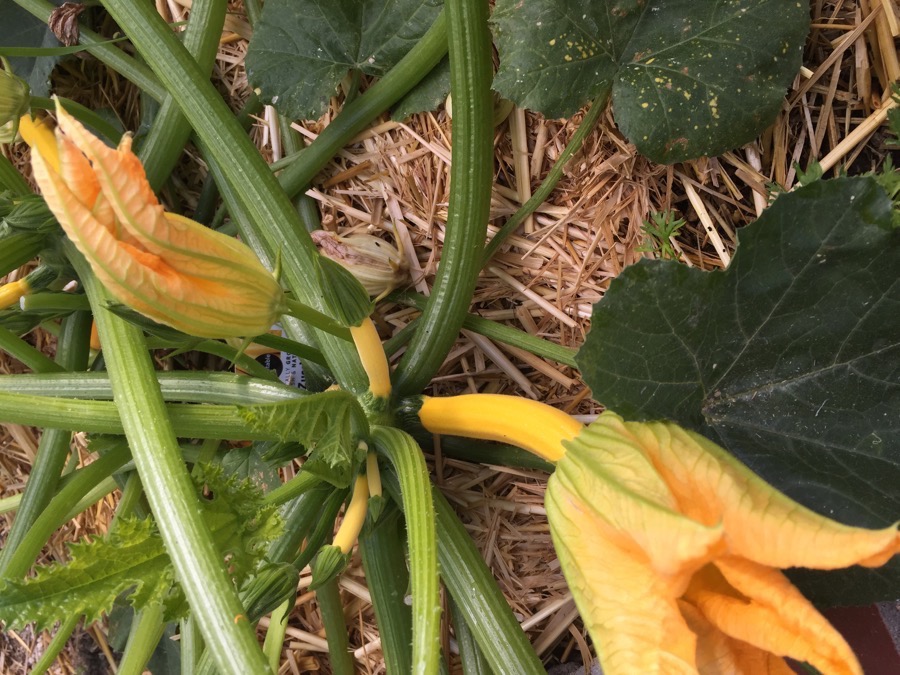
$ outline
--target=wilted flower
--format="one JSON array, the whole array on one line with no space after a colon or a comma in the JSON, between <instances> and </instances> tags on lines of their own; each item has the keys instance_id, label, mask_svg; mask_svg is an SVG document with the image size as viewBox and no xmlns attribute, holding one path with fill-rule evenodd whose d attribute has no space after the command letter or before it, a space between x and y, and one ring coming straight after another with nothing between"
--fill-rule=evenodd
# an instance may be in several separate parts
<instances>
[{"instance_id":1,"label":"wilted flower","mask_svg":"<svg viewBox=\"0 0 900 675\"><path fill-rule=\"evenodd\" d=\"M874 531L842 525L812 512L780 493L711 441L668 423L627 423L608 411L570 443L547 487L546 506L554 542L564 572L607 675L669 673L731 674L792 673L782 657L794 658L829 674L863 673L849 646L779 570L793 566L832 570L852 565L881 566L900 550L897 526Z\"/></svg>"},{"instance_id":2,"label":"wilted flower","mask_svg":"<svg viewBox=\"0 0 900 675\"><path fill-rule=\"evenodd\" d=\"M10 72L7 65L6 70L0 70L0 143L12 143L17 135L18 127L18 121L28 108L30 103L30 89L27 83L22 79Z\"/></svg>"},{"instance_id":3,"label":"wilted flower","mask_svg":"<svg viewBox=\"0 0 900 675\"><path fill-rule=\"evenodd\" d=\"M406 282L409 276L408 267L398 249L379 238L369 234L353 234L345 236L322 230L316 230L310 234L322 254L339 263L353 274L371 296L383 296Z\"/></svg>"},{"instance_id":4,"label":"wilted flower","mask_svg":"<svg viewBox=\"0 0 900 675\"><path fill-rule=\"evenodd\" d=\"M266 333L284 309L284 291L247 246L185 217L165 212L151 189L139 159L131 152L131 138L126 134L116 150L105 145L68 114L57 102L59 125L54 134L26 116L21 121L22 135L32 148L34 174L48 205L65 231L90 264L98 278L118 300L151 319L196 336L213 338L256 335Z\"/></svg>"}]
</instances>

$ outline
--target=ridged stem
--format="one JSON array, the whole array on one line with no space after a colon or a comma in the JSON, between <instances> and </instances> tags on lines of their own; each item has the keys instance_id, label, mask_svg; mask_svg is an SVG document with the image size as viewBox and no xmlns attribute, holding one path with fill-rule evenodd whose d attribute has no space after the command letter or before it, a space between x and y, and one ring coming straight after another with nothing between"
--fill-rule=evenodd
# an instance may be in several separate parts
<instances>
[{"instance_id":1,"label":"ridged stem","mask_svg":"<svg viewBox=\"0 0 900 675\"><path fill-rule=\"evenodd\" d=\"M200 513L197 494L181 456L173 426L169 418L140 330L118 318L105 308L109 296L93 275L88 264L71 243L66 243L65 252L75 268L93 307L119 416L152 511L173 566L206 641L221 672L238 674L268 672L268 667L233 585L225 570L224 562Z\"/></svg>"},{"instance_id":2,"label":"ridged stem","mask_svg":"<svg viewBox=\"0 0 900 675\"><path fill-rule=\"evenodd\" d=\"M341 601L337 576L318 586L316 595L323 622L327 640L332 672L336 675L354 675L353 659L350 653L348 634Z\"/></svg>"},{"instance_id":3,"label":"ridged stem","mask_svg":"<svg viewBox=\"0 0 900 675\"><path fill-rule=\"evenodd\" d=\"M453 159L450 170L450 198L441 262L433 287L416 332L397 370L395 390L401 395L421 392L441 365L462 326L475 287L485 240L493 178L493 102L490 88L492 76L492 45L488 22L488 5L482 0L448 0L445 4L448 20L448 40L454 112L451 147Z\"/></svg>"},{"instance_id":4,"label":"ridged stem","mask_svg":"<svg viewBox=\"0 0 900 675\"><path fill-rule=\"evenodd\" d=\"M440 607L437 547L430 478L420 449L412 437L399 429L376 426L371 432L377 451L388 459L398 477L400 485L400 496L406 518L409 552L412 601L412 672L418 675L431 675L438 672L440 657Z\"/></svg>"},{"instance_id":5,"label":"ridged stem","mask_svg":"<svg viewBox=\"0 0 900 675\"><path fill-rule=\"evenodd\" d=\"M0 577L4 576L10 557L49 502L56 490L57 484L69 453L72 432L56 429L45 429L38 444L38 448L15 519L7 535L3 549L0 553ZM84 370L87 366L88 349L87 338L90 328L90 314L79 312L63 320L58 343L56 362L67 370Z\"/></svg>"}]
</instances>

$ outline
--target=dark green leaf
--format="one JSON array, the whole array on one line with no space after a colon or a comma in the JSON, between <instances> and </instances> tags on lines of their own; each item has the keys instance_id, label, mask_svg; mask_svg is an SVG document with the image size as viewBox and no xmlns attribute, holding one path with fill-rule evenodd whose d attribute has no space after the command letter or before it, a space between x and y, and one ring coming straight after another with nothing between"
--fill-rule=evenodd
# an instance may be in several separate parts
<instances>
[{"instance_id":1,"label":"dark green leaf","mask_svg":"<svg viewBox=\"0 0 900 675\"><path fill-rule=\"evenodd\" d=\"M501 64L494 83L495 89L521 107L533 108L551 117L569 116L588 101L611 91L617 124L642 153L658 162L673 162L704 155L714 155L752 140L773 120L787 88L800 66L801 51L809 27L809 5L791 0L545 0L498 0L494 16Z\"/></svg>"},{"instance_id":2,"label":"dark green leaf","mask_svg":"<svg viewBox=\"0 0 900 675\"><path fill-rule=\"evenodd\" d=\"M435 110L444 102L450 91L450 74L449 59L445 57L427 76L408 93L395 104L391 110L391 118L397 120L403 120L416 113Z\"/></svg>"},{"instance_id":3,"label":"dark green leaf","mask_svg":"<svg viewBox=\"0 0 900 675\"><path fill-rule=\"evenodd\" d=\"M818 512L848 524L876 527L895 521L900 511L900 376L900 232L891 228L891 203L871 178L819 181L778 199L756 223L740 232L740 246L729 268L723 272L705 272L668 261L644 261L623 271L594 310L592 329L576 360L596 399L628 419L671 419L718 441L778 489ZM871 574L859 573L868 583L833 582L831 598L851 602L894 597L900 584L900 561Z\"/></svg>"},{"instance_id":4,"label":"dark green leaf","mask_svg":"<svg viewBox=\"0 0 900 675\"><path fill-rule=\"evenodd\" d=\"M292 118L317 118L324 112L330 96L334 95L339 82L351 70L359 70L368 75L381 76L410 50L436 19L441 7L440 0L267 0L245 61L252 86L261 88L263 98L269 100L283 114Z\"/></svg>"},{"instance_id":5,"label":"dark green leaf","mask_svg":"<svg viewBox=\"0 0 900 675\"><path fill-rule=\"evenodd\" d=\"M226 476L231 476L241 479L251 480L264 494L282 483L277 469L279 462L273 462L267 457L273 448L282 444L274 442L256 442L246 447L231 448L222 459L221 464Z\"/></svg>"},{"instance_id":6,"label":"dark green leaf","mask_svg":"<svg viewBox=\"0 0 900 675\"><path fill-rule=\"evenodd\" d=\"M1 2L0 7L0 47L33 48L47 48L60 47L60 43L48 28L46 23L39 20L13 2ZM49 91L49 74L59 60L59 56L40 56L36 57L19 57L9 58L14 73L27 81L31 89L31 93L36 96L46 96ZM53 0L53 5L60 5L65 0Z\"/></svg>"}]
</instances>

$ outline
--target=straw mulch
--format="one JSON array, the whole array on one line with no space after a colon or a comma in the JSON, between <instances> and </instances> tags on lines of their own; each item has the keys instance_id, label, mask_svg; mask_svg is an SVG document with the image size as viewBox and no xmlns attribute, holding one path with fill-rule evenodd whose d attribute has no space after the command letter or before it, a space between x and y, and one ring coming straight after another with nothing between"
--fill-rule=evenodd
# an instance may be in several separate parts
<instances>
[{"instance_id":1,"label":"straw mulch","mask_svg":"<svg viewBox=\"0 0 900 675\"><path fill-rule=\"evenodd\" d=\"M795 163L804 168L817 159L830 176L844 167L850 174L872 170L883 162L888 84L900 78L895 39L900 33L896 8L889 0L816 0L803 71L796 79L775 122L757 141L719 157L669 166L656 165L639 155L617 130L609 111L570 164L556 190L486 269L478 281L473 312L575 348L588 331L591 308L620 270L647 254L636 250L646 243L640 227L651 212L673 210L687 222L673 245L684 263L706 269L725 268L734 250L736 229L753 221L764 210L774 188L789 189L797 183ZM404 121L382 120L344 149L316 180L308 194L318 202L326 230L373 232L399 244L408 257L412 287L426 294L437 266L447 213L451 120L443 109ZM438 452L433 457L434 477L462 518L547 666L566 661L589 662L590 650L554 554L543 509L543 474L449 460ZM598 413L576 371L468 333L461 337L433 383L434 393L505 392L541 399L569 412L590 415ZM495 130L496 179L491 212L492 232L536 189L581 120L550 120L518 110ZM138 94L118 76L81 59L66 63L56 75L57 91L97 107L111 107L131 129L137 120ZM327 649L313 593L304 592L310 580L305 574L285 645L281 673L328 672ZM342 581L354 654L363 673L382 673L378 636L361 567L356 559ZM224 34L214 76L236 110L249 91L242 63L250 30L237 5ZM7 424L0 437L0 490L5 497L22 490L37 443L37 431ZM164 198L176 208L191 212L206 171L197 152L190 147ZM54 538L44 558L64 558L63 543L102 530L114 511L112 497L84 513ZM26 632L7 635L0 651L0 672L24 672L45 639ZM268 109L252 132L261 151L270 161L281 157L276 116ZM403 327L415 313L407 308L382 302L377 317L384 338ZM72 665L108 652L100 630L90 630L100 646L90 651L75 643L57 672L71 672ZM340 109L340 98L322 119L294 125L307 139L314 139ZM158 9L171 21L186 19L188 0L157 0ZM29 338L52 354L53 340L38 330ZM454 655L455 645L449 626L444 633L445 653ZM0 372L15 372L18 365L0 355ZM22 147L4 149L22 164ZM83 453L84 441L76 435L75 452Z\"/></svg>"}]
</instances>

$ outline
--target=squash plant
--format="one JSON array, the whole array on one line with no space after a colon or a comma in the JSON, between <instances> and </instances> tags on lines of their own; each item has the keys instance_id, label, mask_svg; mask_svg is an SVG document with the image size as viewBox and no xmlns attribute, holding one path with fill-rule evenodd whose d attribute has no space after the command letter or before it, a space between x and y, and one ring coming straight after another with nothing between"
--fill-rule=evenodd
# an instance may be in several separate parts
<instances>
[{"instance_id":1,"label":"squash plant","mask_svg":"<svg viewBox=\"0 0 900 675\"><path fill-rule=\"evenodd\" d=\"M786 672L788 656L827 672L861 672L853 652L781 569L835 570L856 565L844 584L822 583L820 571L795 579L813 600L843 603L893 598L898 591L898 481L897 287L889 272L900 264L892 201L872 177L819 182L780 198L745 234L729 269L708 274L667 261L645 261L626 270L595 310L594 330L578 354L467 314L478 272L508 234L545 196L609 100L625 134L648 156L667 162L721 151L750 139L764 127L797 68L807 20L805 7L781 0L497 3L492 19L501 66L493 78L488 4L477 0L270 1L246 4L257 31L247 64L251 79L286 118L315 114L348 71L382 78L350 103L311 146L293 153L276 178L207 78L226 11L222 1L196 0L181 43L147 2L102 1L150 69L83 29L82 44L161 103L156 120L137 151L85 111L57 99L55 132L40 115L15 116L44 199L37 198L2 159L4 274L41 253L37 272L0 290L6 305L22 297L23 309L6 312L0 345L34 373L0 377L0 420L45 427L37 459L0 558L0 618L8 625L61 626L38 670L45 669L81 617L96 619L122 597L138 610L119 670L141 673L168 622L178 621L183 672L264 673L276 668L300 570L310 563L334 672L353 672L336 580L358 540L373 599L388 673L439 672L440 582L450 591L466 672L530 673L544 670L457 517L430 481L418 439L437 434L500 442L483 448L485 461L523 462L522 447L553 469L545 500L562 567L606 672L732 672L744 667ZM407 111L441 94L447 72L454 107L450 210L439 273L394 371L370 316L374 303L350 271L319 254L308 232L311 214L291 202L344 143L394 104ZM463 326L580 368L598 401L612 409L587 427L541 402L484 394L434 398L421 395ZM500 94L551 115L568 114L591 99L589 114L543 186L488 244L485 240L491 189L492 80ZM244 244L161 207L155 195L192 132ZM124 491L108 536L72 547L71 561L24 578L47 539L70 515L119 485ZM273 466L306 455L300 474L261 493L210 463L222 439L251 441ZM278 319L289 336L273 343L305 359L312 384L309 392L282 386L241 353ZM226 353L250 374L156 372L148 350L160 346ZM61 318L57 359L50 360L16 336L50 315ZM72 430L88 431L101 459L61 478ZM105 369L85 372L91 319L96 326ZM61 294L47 290L57 278L78 280L83 293ZM41 0L15 2L44 19L50 7ZM265 645L260 649L253 626L271 613Z\"/></svg>"}]
</instances>

